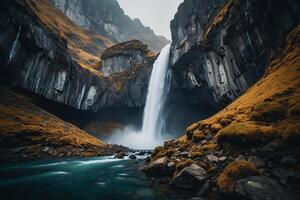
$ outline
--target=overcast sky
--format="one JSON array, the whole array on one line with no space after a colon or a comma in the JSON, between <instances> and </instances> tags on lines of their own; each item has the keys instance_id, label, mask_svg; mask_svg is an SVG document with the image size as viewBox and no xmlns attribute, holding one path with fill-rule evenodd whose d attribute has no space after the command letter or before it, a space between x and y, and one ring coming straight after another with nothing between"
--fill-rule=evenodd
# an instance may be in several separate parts
<instances>
[{"instance_id":1,"label":"overcast sky","mask_svg":"<svg viewBox=\"0 0 300 200\"><path fill-rule=\"evenodd\" d=\"M124 10L126 14L132 18L139 18L145 26L148 26L153 29L156 34L164 36L171 40L170 26L170 22L173 18L176 12L179 5L184 0L118 0L121 6Z\"/></svg>"}]
</instances>

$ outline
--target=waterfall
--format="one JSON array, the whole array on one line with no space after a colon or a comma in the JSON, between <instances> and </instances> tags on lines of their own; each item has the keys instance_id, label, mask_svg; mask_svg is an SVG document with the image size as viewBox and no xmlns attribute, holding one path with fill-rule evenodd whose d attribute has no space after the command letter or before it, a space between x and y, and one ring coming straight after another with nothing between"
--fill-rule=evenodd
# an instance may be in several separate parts
<instances>
[{"instance_id":1,"label":"waterfall","mask_svg":"<svg viewBox=\"0 0 300 200\"><path fill-rule=\"evenodd\" d=\"M142 130L137 131L132 129L131 127L127 127L125 130L121 130L113 135L110 139L111 143L121 144L135 149L152 149L156 146L161 144L164 140L162 133L163 133L164 120L163 113L164 107L168 93L170 82L170 76L168 76L168 72L170 49L170 44L164 47L155 62L152 70L148 90L145 108L144 107L143 123Z\"/></svg>"},{"instance_id":2,"label":"waterfall","mask_svg":"<svg viewBox=\"0 0 300 200\"><path fill-rule=\"evenodd\" d=\"M163 48L160 54L154 64L148 88L148 92L147 96L146 103L144 110L144 114L142 132L143 137L155 142L157 139L161 137L164 119L162 117L162 113L167 95L166 91L168 88L168 84L167 75L169 62L170 46L171 45L167 45L167 46Z\"/></svg>"},{"instance_id":3,"label":"waterfall","mask_svg":"<svg viewBox=\"0 0 300 200\"><path fill-rule=\"evenodd\" d=\"M8 68L10 64L11 63L13 58L15 57L16 49L17 45L21 30L21 26L20 26L16 37L15 41L14 41L10 51L9 58L7 65Z\"/></svg>"}]
</instances>

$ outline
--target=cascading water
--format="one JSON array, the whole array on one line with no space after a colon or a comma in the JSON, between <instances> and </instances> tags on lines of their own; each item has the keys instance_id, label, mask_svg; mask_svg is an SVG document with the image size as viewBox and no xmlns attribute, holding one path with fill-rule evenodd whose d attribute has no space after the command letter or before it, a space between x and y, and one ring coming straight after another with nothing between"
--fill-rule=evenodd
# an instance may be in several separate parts
<instances>
[{"instance_id":1,"label":"cascading water","mask_svg":"<svg viewBox=\"0 0 300 200\"><path fill-rule=\"evenodd\" d=\"M162 114L168 93L169 88L168 73L169 60L170 50L170 44L163 48L160 54L154 63L149 84L148 91L145 108L144 107L143 126L141 131L134 131L129 127L119 133L115 135L111 138L111 142L124 145L136 149L151 149L163 142L162 132L164 123L163 115Z\"/></svg>"},{"instance_id":2,"label":"cascading water","mask_svg":"<svg viewBox=\"0 0 300 200\"><path fill-rule=\"evenodd\" d=\"M149 84L147 98L145 107L144 112L143 124L142 133L143 138L147 138L149 142L153 141L154 142L161 137L163 125L162 113L167 95L166 90L168 89L168 85L167 75L169 62L170 46L171 45L167 45L161 52L154 64Z\"/></svg>"},{"instance_id":3,"label":"cascading water","mask_svg":"<svg viewBox=\"0 0 300 200\"><path fill-rule=\"evenodd\" d=\"M7 68L9 66L12 61L13 58L15 57L17 45L19 38L21 30L21 26L20 25L17 36L16 37L15 41L14 41L10 51L9 59L7 64Z\"/></svg>"}]
</instances>

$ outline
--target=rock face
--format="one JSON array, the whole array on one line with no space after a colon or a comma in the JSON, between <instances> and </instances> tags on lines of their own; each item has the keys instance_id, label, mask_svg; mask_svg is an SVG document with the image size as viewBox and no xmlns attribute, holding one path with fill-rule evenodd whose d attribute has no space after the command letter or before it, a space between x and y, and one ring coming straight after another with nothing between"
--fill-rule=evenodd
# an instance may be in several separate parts
<instances>
[{"instance_id":1,"label":"rock face","mask_svg":"<svg viewBox=\"0 0 300 200\"><path fill-rule=\"evenodd\" d=\"M152 30L148 27L144 27L140 20L136 19L132 20L126 15L116 0L88 0L90 1L82 0L51 0L55 6L65 13L74 23L87 29L101 34L106 36L115 41L120 42L128 41L133 39L137 39L148 45L150 49L157 52L161 50L168 42L168 40L162 36L156 36Z\"/></svg>"},{"instance_id":2,"label":"rock face","mask_svg":"<svg viewBox=\"0 0 300 200\"><path fill-rule=\"evenodd\" d=\"M132 40L132 41L121 43L107 49L103 52L101 59L102 61L100 70L104 75L108 76L117 73L123 72L133 66L139 65L143 65L147 64L149 56L150 58L156 56L149 50L148 50L147 46L137 40Z\"/></svg>"},{"instance_id":3,"label":"rock face","mask_svg":"<svg viewBox=\"0 0 300 200\"><path fill-rule=\"evenodd\" d=\"M299 23L299 17L298 12L300 5L298 1L291 1L285 2L278 0L264 1L256 0L252 1L248 0L243 1L237 0L214 0L210 1L198 0L186 0L180 6L174 19L171 23L172 38L171 61L174 74L173 86L177 89L181 89L193 92L193 100L211 103L216 106L227 104L244 92L262 76L272 56L276 54L278 48L282 46L286 35Z\"/></svg>"},{"instance_id":4,"label":"rock face","mask_svg":"<svg viewBox=\"0 0 300 200\"><path fill-rule=\"evenodd\" d=\"M103 50L99 49L98 53L91 53L94 47L88 44L101 43L103 48L113 45L108 39L98 34L84 31L79 27L75 25L59 11L46 1L39 1L31 0L21 1L15 0L13 1L1 1L0 28L0 50L5 53L0 55L1 72L0 77L21 87L43 96L48 99L68 105L78 109L96 111L102 108L113 106L139 107L144 104L146 96L147 86L153 60L149 63L145 62L121 73L116 74L112 77L105 77L98 69L100 65L100 54Z\"/></svg>"}]
</instances>

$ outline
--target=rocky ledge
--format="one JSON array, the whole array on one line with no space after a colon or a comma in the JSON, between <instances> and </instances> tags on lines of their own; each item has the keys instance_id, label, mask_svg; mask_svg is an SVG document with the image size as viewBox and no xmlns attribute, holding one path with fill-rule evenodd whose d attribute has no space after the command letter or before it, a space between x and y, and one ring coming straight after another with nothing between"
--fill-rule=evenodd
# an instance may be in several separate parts
<instances>
[{"instance_id":1,"label":"rocky ledge","mask_svg":"<svg viewBox=\"0 0 300 200\"><path fill-rule=\"evenodd\" d=\"M251 200L284 199L299 199L300 191L299 185L300 181L300 111L300 78L300 25L289 34L286 40L285 45L278 57L274 59L268 67L264 76L237 100L214 116L194 124L187 128L186 134L177 140L165 142L164 146L157 147L149 158L143 170L146 174L166 181L172 187L190 192L196 197L192 199L247 199Z\"/></svg>"},{"instance_id":2,"label":"rocky ledge","mask_svg":"<svg viewBox=\"0 0 300 200\"><path fill-rule=\"evenodd\" d=\"M122 72L131 67L138 65L144 65L154 58L155 58L155 54L147 48L147 45L146 45L141 42L137 40L132 40L132 41L120 43L109 48L104 51L101 57L102 62L101 63L100 71L106 76L112 75L113 74Z\"/></svg>"},{"instance_id":3,"label":"rocky ledge","mask_svg":"<svg viewBox=\"0 0 300 200\"><path fill-rule=\"evenodd\" d=\"M171 61L173 72L173 87L180 90L189 91L193 94L188 97L192 102L206 102L218 107L226 105L242 94L252 85L263 76L266 68L272 59L278 52L284 43L286 35L298 24L300 19L298 13L300 6L299 1L290 1L272 0L268 1L254 0L186 0L180 6L176 15L171 24L172 37L171 56Z\"/></svg>"}]
</instances>

